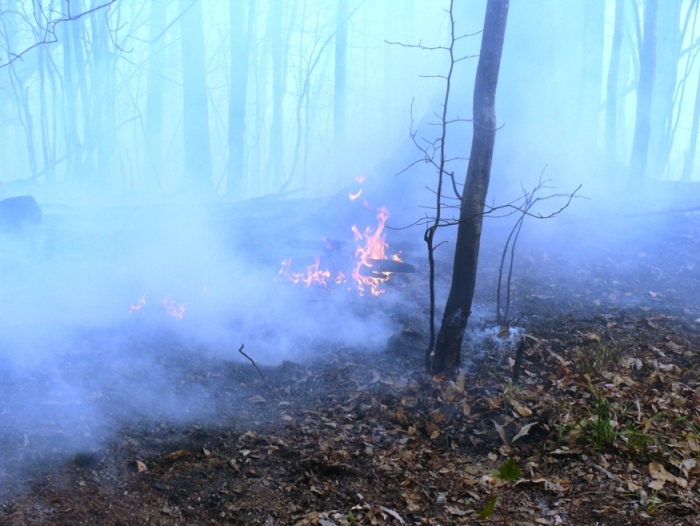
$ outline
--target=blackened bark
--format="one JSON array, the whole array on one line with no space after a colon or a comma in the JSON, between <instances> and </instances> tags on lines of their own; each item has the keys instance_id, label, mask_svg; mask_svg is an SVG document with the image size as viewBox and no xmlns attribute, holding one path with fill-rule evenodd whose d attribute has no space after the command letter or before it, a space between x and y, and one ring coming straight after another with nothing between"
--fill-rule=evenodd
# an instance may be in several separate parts
<instances>
[{"instance_id":1,"label":"blackened bark","mask_svg":"<svg viewBox=\"0 0 700 526\"><path fill-rule=\"evenodd\" d=\"M488 190L496 130L495 98L509 6L509 0L488 0L482 36L481 49L475 80L473 104L473 134L471 152L460 208L460 219L456 243L452 282L440 330L438 334L432 365L433 372L445 372L452 377L461 362L461 349L474 294L485 199Z\"/></svg>"},{"instance_id":2,"label":"blackened bark","mask_svg":"<svg viewBox=\"0 0 700 526\"><path fill-rule=\"evenodd\" d=\"M658 0L645 0L643 37L640 46L640 76L637 91L637 102L635 128L630 169L630 184L635 185L643 180L646 172L651 126L651 106L656 64L656 25L658 6Z\"/></svg>"}]
</instances>

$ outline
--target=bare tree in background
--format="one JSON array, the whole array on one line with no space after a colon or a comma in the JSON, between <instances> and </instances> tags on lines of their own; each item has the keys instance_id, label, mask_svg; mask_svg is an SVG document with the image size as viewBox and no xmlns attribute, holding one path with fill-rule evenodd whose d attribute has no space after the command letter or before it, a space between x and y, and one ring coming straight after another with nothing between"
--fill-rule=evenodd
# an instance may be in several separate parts
<instances>
[{"instance_id":1,"label":"bare tree in background","mask_svg":"<svg viewBox=\"0 0 700 526\"><path fill-rule=\"evenodd\" d=\"M644 28L639 50L640 72L637 94L636 118L631 160L630 165L630 184L634 185L643 180L646 173L651 127L651 108L656 66L656 26L658 7L658 0L644 0Z\"/></svg>"},{"instance_id":2,"label":"bare tree in background","mask_svg":"<svg viewBox=\"0 0 700 526\"><path fill-rule=\"evenodd\" d=\"M184 187L186 191L194 191L213 194L213 188L206 77L204 33L201 0L178 0L181 11L187 11L180 19L182 51L184 149L185 162Z\"/></svg>"},{"instance_id":3,"label":"bare tree in background","mask_svg":"<svg viewBox=\"0 0 700 526\"><path fill-rule=\"evenodd\" d=\"M144 184L146 191L157 191L159 187L162 162L163 111L164 107L163 95L165 86L164 72L165 60L165 37L167 18L167 6L165 2L153 1L150 5L150 9L148 59L148 69L146 103L145 123L146 133L146 162L150 169L146 172Z\"/></svg>"},{"instance_id":4,"label":"bare tree in background","mask_svg":"<svg viewBox=\"0 0 700 526\"><path fill-rule=\"evenodd\" d=\"M227 168L228 176L227 193L234 198L243 198L245 194L245 161L244 157L249 58L251 43L251 31L246 29L246 10L250 20L250 13L255 11L254 4L256 0L236 0L230 2L230 68L229 91L228 128L228 164ZM251 6L248 10L247 5Z\"/></svg>"},{"instance_id":5,"label":"bare tree in background","mask_svg":"<svg viewBox=\"0 0 700 526\"><path fill-rule=\"evenodd\" d=\"M460 365L462 344L471 308L475 286L485 201L489 183L496 129L495 98L510 0L488 0L483 30L480 55L476 73L473 102L473 134L470 158L460 206L460 220L457 236L451 288L446 305L432 361L432 372L445 372L452 376Z\"/></svg>"},{"instance_id":6,"label":"bare tree in background","mask_svg":"<svg viewBox=\"0 0 700 526\"><path fill-rule=\"evenodd\" d=\"M619 77L620 63L624 31L624 17L626 0L615 0L615 13L613 37L610 55L610 59L607 76L606 97L605 153L606 161L606 176L609 178L613 176L616 170L617 162L617 120L618 114L617 103L619 95Z\"/></svg>"},{"instance_id":7,"label":"bare tree in background","mask_svg":"<svg viewBox=\"0 0 700 526\"><path fill-rule=\"evenodd\" d=\"M347 63L346 65L347 52L349 5L349 0L338 0L336 23L335 48L334 75L334 129L335 145L338 153L341 154L337 158L340 167L342 164L342 157L345 141L346 80Z\"/></svg>"}]
</instances>

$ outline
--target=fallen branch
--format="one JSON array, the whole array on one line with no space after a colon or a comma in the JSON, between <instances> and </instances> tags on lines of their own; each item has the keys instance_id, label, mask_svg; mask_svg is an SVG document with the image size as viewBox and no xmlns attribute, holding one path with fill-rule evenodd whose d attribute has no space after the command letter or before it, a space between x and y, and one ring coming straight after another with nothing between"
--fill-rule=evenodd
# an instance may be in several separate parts
<instances>
[{"instance_id":1,"label":"fallen branch","mask_svg":"<svg viewBox=\"0 0 700 526\"><path fill-rule=\"evenodd\" d=\"M279 400L284 402L284 400L280 394L268 383L260 369L252 358L247 354L243 351L244 347L243 343L237 351L250 361L255 368L259 374L265 385Z\"/></svg>"}]
</instances>

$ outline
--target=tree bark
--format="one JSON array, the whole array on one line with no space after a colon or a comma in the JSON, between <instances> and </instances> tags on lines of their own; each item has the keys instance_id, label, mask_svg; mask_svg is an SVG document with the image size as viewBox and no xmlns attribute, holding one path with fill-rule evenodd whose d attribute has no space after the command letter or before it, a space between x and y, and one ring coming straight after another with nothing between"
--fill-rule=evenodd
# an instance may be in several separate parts
<instances>
[{"instance_id":1,"label":"tree bark","mask_svg":"<svg viewBox=\"0 0 700 526\"><path fill-rule=\"evenodd\" d=\"M473 134L470 158L460 208L460 221L457 234L451 289L448 297L432 363L433 372L444 372L450 376L454 375L461 362L461 349L474 295L485 200L489 184L496 130L495 98L509 6L509 0L488 0L482 36L481 48L475 81L473 101Z\"/></svg>"},{"instance_id":2,"label":"tree bark","mask_svg":"<svg viewBox=\"0 0 700 526\"><path fill-rule=\"evenodd\" d=\"M146 173L144 179L144 189L149 192L156 192L160 187L160 178L162 167L162 139L163 105L165 50L165 37L163 33L166 29L167 17L166 2L156 0L151 3L149 34L149 51L147 85L145 125L146 129Z\"/></svg>"},{"instance_id":3,"label":"tree bark","mask_svg":"<svg viewBox=\"0 0 700 526\"><path fill-rule=\"evenodd\" d=\"M603 82L604 35L605 19L605 4L599 0L586 0L584 6L584 25L582 39L584 54L580 88L579 119L583 127L584 137L583 145L584 149L583 153L593 159L598 155L598 138L601 107L601 90Z\"/></svg>"},{"instance_id":4,"label":"tree bark","mask_svg":"<svg viewBox=\"0 0 700 526\"><path fill-rule=\"evenodd\" d=\"M692 123L688 149L685 156L683 170L681 178L682 181L690 181L692 176L696 153L698 138L698 130L700 126L700 77L698 77L694 106Z\"/></svg>"},{"instance_id":5,"label":"tree bark","mask_svg":"<svg viewBox=\"0 0 700 526\"><path fill-rule=\"evenodd\" d=\"M676 95L679 61L681 57L682 38L681 31L681 0L664 0L663 8L658 11L657 32L657 54L655 80L652 102L651 113L650 160L650 173L660 177L666 170L672 146L674 121L674 106L682 102L680 99L676 100Z\"/></svg>"},{"instance_id":6,"label":"tree bark","mask_svg":"<svg viewBox=\"0 0 700 526\"><path fill-rule=\"evenodd\" d=\"M620 62L624 32L625 4L628 0L616 0L613 38L612 42L610 60L607 78L606 97L605 155L606 175L609 179L614 176L617 169L617 103L619 92L619 78Z\"/></svg>"},{"instance_id":7,"label":"tree bark","mask_svg":"<svg viewBox=\"0 0 700 526\"><path fill-rule=\"evenodd\" d=\"M248 81L248 66L250 47L250 34L245 29L246 0L232 0L230 7L230 51L231 55L229 89L228 136L228 170L227 192L230 197L242 199L245 195L245 160L244 156Z\"/></svg>"},{"instance_id":8,"label":"tree bark","mask_svg":"<svg viewBox=\"0 0 700 526\"><path fill-rule=\"evenodd\" d=\"M336 27L335 47L334 96L334 134L336 151L339 159L344 152L345 132L346 78L347 63L346 65L347 49L348 23L349 0L338 0ZM343 165L341 161L338 165Z\"/></svg>"},{"instance_id":9,"label":"tree bark","mask_svg":"<svg viewBox=\"0 0 700 526\"><path fill-rule=\"evenodd\" d=\"M269 15L268 28L271 47L272 71L272 120L270 134L270 157L268 163L273 182L273 186L278 187L284 183L284 157L283 134L284 98L285 93L283 65L283 51L282 18L285 2L281 0L272 6Z\"/></svg>"},{"instance_id":10,"label":"tree bark","mask_svg":"<svg viewBox=\"0 0 700 526\"><path fill-rule=\"evenodd\" d=\"M646 174L651 128L651 108L656 66L656 26L658 7L658 0L645 0L644 9L644 25L642 42L640 44L640 75L637 90L637 99L635 129L633 141L632 156L630 164L630 185L638 185L643 181Z\"/></svg>"},{"instance_id":11,"label":"tree bark","mask_svg":"<svg viewBox=\"0 0 700 526\"><path fill-rule=\"evenodd\" d=\"M184 151L185 161L183 187L183 191L204 194L213 193L213 189L206 76L204 39L201 0L178 0L181 11L189 10L180 19L182 54Z\"/></svg>"}]
</instances>

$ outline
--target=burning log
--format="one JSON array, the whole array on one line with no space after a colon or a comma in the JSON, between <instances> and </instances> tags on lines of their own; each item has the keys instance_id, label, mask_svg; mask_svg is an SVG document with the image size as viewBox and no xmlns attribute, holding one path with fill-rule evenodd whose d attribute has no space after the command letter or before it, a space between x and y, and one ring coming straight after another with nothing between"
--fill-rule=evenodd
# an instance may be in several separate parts
<instances>
[{"instance_id":1,"label":"burning log","mask_svg":"<svg viewBox=\"0 0 700 526\"><path fill-rule=\"evenodd\" d=\"M19 232L26 226L30 224L40 224L42 220L42 211L36 201L32 196L27 195L8 198L0 200L0 231L11 232Z\"/></svg>"},{"instance_id":2,"label":"burning log","mask_svg":"<svg viewBox=\"0 0 700 526\"><path fill-rule=\"evenodd\" d=\"M372 266L363 265L360 269L360 274L366 276L371 276L380 273L414 273L416 269L412 265L391 259L369 259L365 262Z\"/></svg>"}]
</instances>

